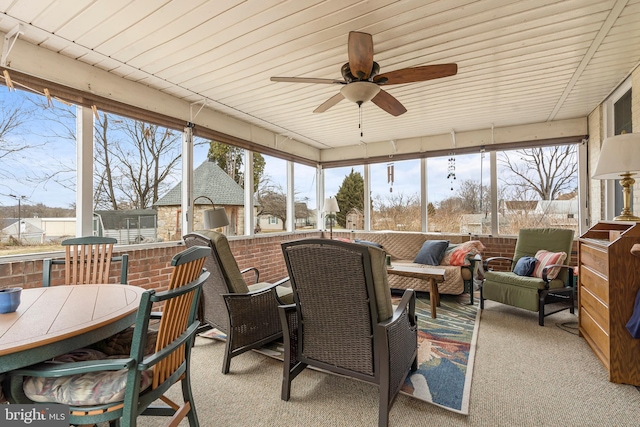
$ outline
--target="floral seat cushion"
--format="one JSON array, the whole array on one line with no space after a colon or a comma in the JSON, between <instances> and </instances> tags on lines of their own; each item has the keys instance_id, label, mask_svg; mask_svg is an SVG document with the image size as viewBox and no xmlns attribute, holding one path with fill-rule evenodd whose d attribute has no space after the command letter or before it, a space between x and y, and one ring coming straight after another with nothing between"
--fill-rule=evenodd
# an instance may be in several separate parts
<instances>
[{"instance_id":1,"label":"floral seat cushion","mask_svg":"<svg viewBox=\"0 0 640 427\"><path fill-rule=\"evenodd\" d=\"M117 371L104 371L58 377L26 377L23 386L25 395L35 402L54 402L71 405L92 405L112 403L123 401L127 382L127 370L119 370ZM110 357L100 351L92 349L80 349L64 355L49 362L44 363L49 364L53 363L57 364L71 362L120 358L115 356ZM144 390L151 385L153 373L151 369L141 373L140 390Z\"/></svg>"}]
</instances>

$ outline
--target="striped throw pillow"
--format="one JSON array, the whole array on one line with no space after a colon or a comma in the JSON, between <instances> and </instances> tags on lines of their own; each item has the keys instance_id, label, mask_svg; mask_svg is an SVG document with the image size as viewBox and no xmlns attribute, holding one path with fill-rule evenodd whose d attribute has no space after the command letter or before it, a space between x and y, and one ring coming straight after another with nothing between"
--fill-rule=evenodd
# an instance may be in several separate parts
<instances>
[{"instance_id":1,"label":"striped throw pillow","mask_svg":"<svg viewBox=\"0 0 640 427\"><path fill-rule=\"evenodd\" d=\"M545 250L541 250L536 253L535 257L538 261L532 276L542 278L543 269L549 265L558 264L563 264L567 256L567 254L563 252L550 252ZM547 271L547 276L548 280L554 280L559 273L561 269L560 267L555 267Z\"/></svg>"}]
</instances>

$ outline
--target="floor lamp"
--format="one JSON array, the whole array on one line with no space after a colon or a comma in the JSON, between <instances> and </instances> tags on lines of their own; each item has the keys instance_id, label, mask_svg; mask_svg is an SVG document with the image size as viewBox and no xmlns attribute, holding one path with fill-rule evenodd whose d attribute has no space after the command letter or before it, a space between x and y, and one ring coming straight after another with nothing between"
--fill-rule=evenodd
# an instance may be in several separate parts
<instances>
[{"instance_id":1,"label":"floor lamp","mask_svg":"<svg viewBox=\"0 0 640 427\"><path fill-rule=\"evenodd\" d=\"M333 222L335 218L335 213L340 211L337 201L335 197L330 197L325 199L323 211L329 219L330 229L330 239L332 239L332 234Z\"/></svg>"},{"instance_id":2,"label":"floor lamp","mask_svg":"<svg viewBox=\"0 0 640 427\"><path fill-rule=\"evenodd\" d=\"M194 199L194 203L198 198L204 198L208 200L212 205L212 209L207 209L203 211L203 215L204 229L214 229L224 227L230 223L224 207L215 207L213 200L206 196L199 196Z\"/></svg>"},{"instance_id":3,"label":"floor lamp","mask_svg":"<svg viewBox=\"0 0 640 427\"><path fill-rule=\"evenodd\" d=\"M623 208L621 214L613 219L617 221L640 221L640 217L634 216L631 207L631 189L635 182L634 175L640 171L640 133L627 133L610 137L605 139L601 148L600 156L593 177L595 179L619 179L623 192Z\"/></svg>"}]
</instances>

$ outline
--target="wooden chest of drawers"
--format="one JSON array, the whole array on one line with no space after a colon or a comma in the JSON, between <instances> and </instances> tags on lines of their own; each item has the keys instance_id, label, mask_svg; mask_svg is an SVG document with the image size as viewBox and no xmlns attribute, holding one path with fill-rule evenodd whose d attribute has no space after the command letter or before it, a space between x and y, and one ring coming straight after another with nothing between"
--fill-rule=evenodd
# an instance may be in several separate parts
<instances>
[{"instance_id":1,"label":"wooden chest of drawers","mask_svg":"<svg viewBox=\"0 0 640 427\"><path fill-rule=\"evenodd\" d=\"M634 339L625 327L633 311L636 295L640 287L640 260L629 252L634 243L640 243L640 222L599 222L579 238L579 286L578 290L579 310L579 333L588 343L608 371L610 382L640 385L640 339Z\"/></svg>"}]
</instances>

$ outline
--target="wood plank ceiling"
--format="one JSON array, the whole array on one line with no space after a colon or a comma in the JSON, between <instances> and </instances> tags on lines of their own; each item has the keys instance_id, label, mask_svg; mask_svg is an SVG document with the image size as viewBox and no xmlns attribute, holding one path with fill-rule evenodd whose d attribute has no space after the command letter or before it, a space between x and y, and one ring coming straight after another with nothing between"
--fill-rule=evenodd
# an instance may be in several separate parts
<instances>
[{"instance_id":1,"label":"wood plank ceiling","mask_svg":"<svg viewBox=\"0 0 640 427\"><path fill-rule=\"evenodd\" d=\"M207 107L322 149L464 131L586 117L640 63L640 0L401 0L247 0L143 0L0 0L0 31L7 33L20 23L25 27L20 39L193 103L207 99ZM409 112L395 118L369 102L362 107L364 137L360 137L357 105L345 100L320 115L311 111L340 90L339 85L270 82L270 76L291 76L341 79L340 68L347 60L347 35L353 30L371 33L374 41L374 57L383 72L414 66L455 62L459 70L456 76L425 82L396 85L384 88L405 106Z\"/></svg>"}]
</instances>

